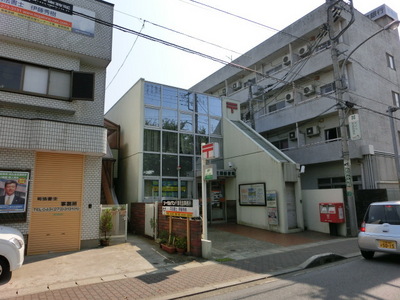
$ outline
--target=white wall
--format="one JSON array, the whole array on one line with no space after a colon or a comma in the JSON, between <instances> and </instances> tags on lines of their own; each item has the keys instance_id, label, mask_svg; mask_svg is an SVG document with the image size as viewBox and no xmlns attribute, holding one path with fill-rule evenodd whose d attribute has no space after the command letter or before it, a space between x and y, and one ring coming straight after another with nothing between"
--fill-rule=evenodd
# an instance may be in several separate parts
<instances>
[{"instance_id":1,"label":"white wall","mask_svg":"<svg viewBox=\"0 0 400 300\"><path fill-rule=\"evenodd\" d=\"M315 231L325 233L330 233L329 227L329 223L320 222L319 203L324 202L329 202L342 203L344 202L342 189L319 189L317 190L303 190L302 193L303 206L304 218L304 223L307 230ZM338 226L338 234L341 236L346 236L346 223L339 223Z\"/></svg>"}]
</instances>

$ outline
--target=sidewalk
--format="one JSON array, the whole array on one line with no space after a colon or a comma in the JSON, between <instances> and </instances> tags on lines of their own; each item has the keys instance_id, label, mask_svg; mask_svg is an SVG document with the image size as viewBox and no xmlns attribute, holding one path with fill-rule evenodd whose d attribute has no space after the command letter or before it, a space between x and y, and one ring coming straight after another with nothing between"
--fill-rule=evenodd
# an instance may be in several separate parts
<instances>
[{"instance_id":1,"label":"sidewalk","mask_svg":"<svg viewBox=\"0 0 400 300\"><path fill-rule=\"evenodd\" d=\"M138 236L129 236L128 243L71 253L44 255L27 257L22 268L14 272L10 281L0 286L0 299L147 299L171 299L182 296L264 278L298 268L312 256L327 253L332 253L346 257L350 257L359 254L356 238L341 238L313 232L304 232L284 235L238 225L225 227L223 225L210 228L209 237L213 242L213 258L209 260L176 254L170 255L164 252L151 240Z\"/></svg>"}]
</instances>

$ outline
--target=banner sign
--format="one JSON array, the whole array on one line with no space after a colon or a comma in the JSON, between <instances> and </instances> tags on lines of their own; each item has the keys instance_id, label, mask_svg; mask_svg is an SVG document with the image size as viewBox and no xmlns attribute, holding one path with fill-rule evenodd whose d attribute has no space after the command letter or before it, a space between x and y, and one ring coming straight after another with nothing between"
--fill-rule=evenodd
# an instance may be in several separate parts
<instances>
[{"instance_id":1,"label":"banner sign","mask_svg":"<svg viewBox=\"0 0 400 300\"><path fill-rule=\"evenodd\" d=\"M94 21L85 18L77 15L73 15L73 11L85 14L91 17L95 17L95 13L91 11L82 8L76 7L64 2L55 0L0 0L0 13L2 13L21 18L45 25L93 37L95 25Z\"/></svg>"},{"instance_id":2,"label":"banner sign","mask_svg":"<svg viewBox=\"0 0 400 300\"><path fill-rule=\"evenodd\" d=\"M19 171L0 171L0 213L23 213L26 211L26 207L28 194L29 176L29 172Z\"/></svg>"}]
</instances>

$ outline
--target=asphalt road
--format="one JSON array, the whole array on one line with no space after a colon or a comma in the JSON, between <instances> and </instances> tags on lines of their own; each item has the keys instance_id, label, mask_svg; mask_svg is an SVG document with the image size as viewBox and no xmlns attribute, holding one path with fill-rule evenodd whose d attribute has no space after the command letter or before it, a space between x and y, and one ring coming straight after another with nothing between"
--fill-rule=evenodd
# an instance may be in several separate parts
<instances>
[{"instance_id":1,"label":"asphalt road","mask_svg":"<svg viewBox=\"0 0 400 300\"><path fill-rule=\"evenodd\" d=\"M400 275L399 271L400 263L400 256L383 254L377 254L373 260L368 260L358 257L327 265L318 268L310 269L291 274L281 277L272 278L210 293L193 296L185 299L216 299L220 300L245 299L255 300L262 299L272 299L276 300L285 299L316 299L333 300L344 299L381 300L396 300L400 299Z\"/></svg>"}]
</instances>

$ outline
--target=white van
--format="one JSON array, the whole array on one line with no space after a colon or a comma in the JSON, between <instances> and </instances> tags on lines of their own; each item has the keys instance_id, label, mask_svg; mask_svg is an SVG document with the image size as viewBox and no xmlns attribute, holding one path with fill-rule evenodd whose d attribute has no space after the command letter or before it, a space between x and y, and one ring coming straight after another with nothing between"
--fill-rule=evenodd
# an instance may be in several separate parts
<instances>
[{"instance_id":1,"label":"white van","mask_svg":"<svg viewBox=\"0 0 400 300\"><path fill-rule=\"evenodd\" d=\"M23 263L24 259L25 244L21 232L13 228L0 225L0 281L8 276L13 271L21 267Z\"/></svg>"}]
</instances>

